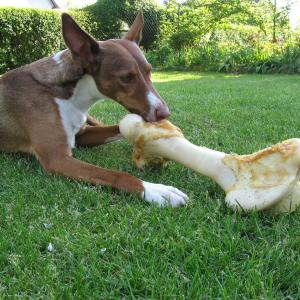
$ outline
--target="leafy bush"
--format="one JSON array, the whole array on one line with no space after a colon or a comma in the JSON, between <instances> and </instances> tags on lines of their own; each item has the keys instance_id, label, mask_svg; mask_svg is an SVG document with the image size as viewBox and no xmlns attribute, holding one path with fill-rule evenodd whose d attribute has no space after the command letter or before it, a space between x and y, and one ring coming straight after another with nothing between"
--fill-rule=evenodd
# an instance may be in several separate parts
<instances>
[{"instance_id":1,"label":"leafy bush","mask_svg":"<svg viewBox=\"0 0 300 300\"><path fill-rule=\"evenodd\" d=\"M268 0L264 1L242 0L234 1L212 0L192 0L186 1L181 4L175 0L167 0L161 17L160 34L155 49L146 53L147 57L154 66L173 67L185 67L203 70L227 72L246 72L269 73L277 72L292 73L300 73L299 53L300 35L292 32L289 25L288 12L290 8L289 4L281 8L277 7L275 3Z\"/></svg>"},{"instance_id":2,"label":"leafy bush","mask_svg":"<svg viewBox=\"0 0 300 300\"><path fill-rule=\"evenodd\" d=\"M192 47L194 44L196 33L186 30L181 30L183 31L176 32L170 36L169 43L170 47L176 50L180 51L184 48L188 47Z\"/></svg>"},{"instance_id":3,"label":"leafy bush","mask_svg":"<svg viewBox=\"0 0 300 300\"><path fill-rule=\"evenodd\" d=\"M157 67L165 67L184 66L189 68L210 71L247 73L251 72L258 73L300 73L300 47L298 43L276 44L266 42L255 46L236 45L221 43L205 43L196 47L187 48L180 52L180 55L173 50L165 52L165 56L161 60L161 52L165 47L152 51L147 52L146 56L153 65Z\"/></svg>"},{"instance_id":4,"label":"leafy bush","mask_svg":"<svg viewBox=\"0 0 300 300\"><path fill-rule=\"evenodd\" d=\"M169 0L163 8L156 5L154 0L99 0L93 5L89 6L83 10L76 10L71 13L81 26L98 39L103 40L110 38L120 37L122 25L126 23L130 26L139 10L143 8L145 19L142 44L146 50L146 56L154 66L173 67L185 67L203 70L226 72L246 72L269 73L275 72L294 73L300 73L300 31L292 35L287 26L277 27L276 43L270 42L274 33L270 21L275 12L274 7L267 1L256 2L251 0L243 1L239 0L235 4L221 0L209 0L205 2L198 0L190 0L181 5L174 0ZM65 47L61 34L60 11L29 9L0 8L0 73L50 55Z\"/></svg>"},{"instance_id":5,"label":"leafy bush","mask_svg":"<svg viewBox=\"0 0 300 300\"><path fill-rule=\"evenodd\" d=\"M149 49L153 47L159 33L161 18L162 13L162 9L157 5L156 1L150 0L131 0L127 2L125 11L122 19L130 25L132 24L137 14L141 9L143 10L144 18L145 23L143 31L143 36L141 44L145 49Z\"/></svg>"},{"instance_id":6,"label":"leafy bush","mask_svg":"<svg viewBox=\"0 0 300 300\"><path fill-rule=\"evenodd\" d=\"M65 47L61 33L61 15L60 11L48 10L28 9L2 8L0 10L0 73L7 71L25 64L50 55ZM97 21L90 13L78 10L70 12L71 14L81 26L97 38L101 35Z\"/></svg>"},{"instance_id":7,"label":"leafy bush","mask_svg":"<svg viewBox=\"0 0 300 300\"><path fill-rule=\"evenodd\" d=\"M169 34L168 39L162 41L154 51L151 51L146 55L154 66L175 67L181 66L203 70L226 72L242 72L273 73L277 72L286 73L300 73L300 41L297 35L290 32L289 36L284 41L284 35L275 43L270 41L270 36L266 35L263 30L256 26L232 23L227 23L213 29L205 35L202 35L199 43L194 43L197 39L192 35L193 31L184 31L187 29L182 29L172 34ZM167 53L165 49L169 50Z\"/></svg>"},{"instance_id":8,"label":"leafy bush","mask_svg":"<svg viewBox=\"0 0 300 300\"><path fill-rule=\"evenodd\" d=\"M113 0L115 1L107 0L98 0L96 3L85 8L85 11L89 12L97 19L99 23L99 27L102 29L102 33L101 40L104 40L119 37L121 30L122 20L123 4L124 1L120 0Z\"/></svg>"},{"instance_id":9,"label":"leafy bush","mask_svg":"<svg viewBox=\"0 0 300 300\"><path fill-rule=\"evenodd\" d=\"M122 25L125 23L129 26L131 26L138 12L143 9L145 24L143 32L143 37L141 44L144 48L149 49L154 43L157 37L159 30L162 9L152 0L113 0L115 1L107 0L99 0L94 4L85 9L90 12L98 19L100 23L99 25L104 34L102 39L118 38L121 34Z\"/></svg>"},{"instance_id":10,"label":"leafy bush","mask_svg":"<svg viewBox=\"0 0 300 300\"><path fill-rule=\"evenodd\" d=\"M163 44L159 44L161 45L159 47L155 47L153 50L149 51L148 50L145 54L148 60L155 66L163 66L168 65L168 60L173 51L167 43Z\"/></svg>"}]
</instances>

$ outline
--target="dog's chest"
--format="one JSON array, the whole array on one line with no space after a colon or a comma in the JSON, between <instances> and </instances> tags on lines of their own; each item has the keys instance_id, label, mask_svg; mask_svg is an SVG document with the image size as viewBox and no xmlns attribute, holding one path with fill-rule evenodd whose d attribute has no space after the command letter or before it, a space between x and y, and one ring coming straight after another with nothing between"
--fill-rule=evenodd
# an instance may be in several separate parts
<instances>
[{"instance_id":1,"label":"dog's chest","mask_svg":"<svg viewBox=\"0 0 300 300\"><path fill-rule=\"evenodd\" d=\"M67 136L69 147L74 148L75 146L75 136L83 126L85 124L87 117L87 112L82 111L76 107L75 107L71 101L57 98L55 98L55 100L58 105L60 115L62 124L64 128L64 130Z\"/></svg>"},{"instance_id":2,"label":"dog's chest","mask_svg":"<svg viewBox=\"0 0 300 300\"><path fill-rule=\"evenodd\" d=\"M78 82L76 86L73 94L70 99L65 99L55 98L55 101L58 106L60 116L63 127L67 137L69 146L73 149L75 146L75 136L83 126L86 122L88 109L99 99L103 98L103 96L98 90L95 83L94 79L89 75L84 75Z\"/></svg>"}]
</instances>

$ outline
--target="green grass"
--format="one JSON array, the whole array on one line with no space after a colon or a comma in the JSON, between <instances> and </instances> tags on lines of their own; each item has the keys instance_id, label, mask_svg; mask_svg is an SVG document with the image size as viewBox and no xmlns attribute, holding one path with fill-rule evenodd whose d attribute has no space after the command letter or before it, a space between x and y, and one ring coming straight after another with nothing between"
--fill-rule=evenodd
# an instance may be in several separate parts
<instances>
[{"instance_id":1,"label":"green grass","mask_svg":"<svg viewBox=\"0 0 300 300\"><path fill-rule=\"evenodd\" d=\"M273 217L258 213L247 215L235 214L226 207L222 190L209 179L199 175L176 163L171 163L162 170L152 169L136 170L131 161L131 146L124 141L96 148L74 150L75 157L104 167L127 171L145 180L174 185L189 194L190 200L186 207L174 209L168 208L161 209L147 204L136 198L108 188L96 187L62 178L46 175L33 157L20 154L0 154L0 299L8 297L58 299L250 299L300 299L300 210L292 214ZM186 137L195 143L219 150L246 154L291 137L299 137L300 121L300 76L289 76L227 75L171 72L154 74L154 80L157 88L167 101L172 111L171 121L182 129ZM116 123L126 111L109 100L92 108L92 114L110 124ZM48 252L47 247L50 242L54 245L54 252Z\"/></svg>"}]
</instances>

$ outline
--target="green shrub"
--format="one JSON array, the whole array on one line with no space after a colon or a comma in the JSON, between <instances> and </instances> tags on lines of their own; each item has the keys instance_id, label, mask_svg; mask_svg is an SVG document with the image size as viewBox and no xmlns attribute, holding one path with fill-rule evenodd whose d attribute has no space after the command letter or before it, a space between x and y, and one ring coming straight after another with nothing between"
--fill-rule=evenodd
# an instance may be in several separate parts
<instances>
[{"instance_id":1,"label":"green shrub","mask_svg":"<svg viewBox=\"0 0 300 300\"><path fill-rule=\"evenodd\" d=\"M202 70L226 72L246 72L269 73L279 72L290 73L300 73L300 61L299 34L293 33L290 28L287 15L288 5L280 10L270 1L225 1L219 0L205 1L193 0L185 1L181 4L175 0L167 0L164 8L160 25L160 37L156 43L156 48L145 54L154 66L165 67L181 67ZM277 23L274 29L274 19Z\"/></svg>"},{"instance_id":2,"label":"green shrub","mask_svg":"<svg viewBox=\"0 0 300 300\"><path fill-rule=\"evenodd\" d=\"M160 8L154 0L132 0L127 2L126 8L124 13L122 17L124 22L125 20L130 26L133 22L138 12L142 9L143 11L145 24L143 30L143 37L140 45L147 49L153 48L157 39L158 34L159 34L161 18L162 14L162 8Z\"/></svg>"},{"instance_id":3,"label":"green shrub","mask_svg":"<svg viewBox=\"0 0 300 300\"><path fill-rule=\"evenodd\" d=\"M164 44L154 51L148 51L146 55L150 62L157 67L175 67L182 66L194 69L208 71L243 73L287 73L289 74L300 73L300 48L299 44L291 42L284 44L275 44L266 42L255 45L236 45L230 42L224 43L206 43L193 47L184 49L180 54L176 51L169 48Z\"/></svg>"},{"instance_id":4,"label":"green shrub","mask_svg":"<svg viewBox=\"0 0 300 300\"><path fill-rule=\"evenodd\" d=\"M0 74L12 69L50 55L65 47L61 33L61 12L53 10L23 9L9 8L0 8ZM93 16L87 12L77 10L70 13L81 25L85 29L97 38L101 35L98 24Z\"/></svg>"},{"instance_id":5,"label":"green shrub","mask_svg":"<svg viewBox=\"0 0 300 300\"><path fill-rule=\"evenodd\" d=\"M119 37L122 23L121 17L122 15L122 11L124 10L123 5L123 0L113 0L115 1L107 0L98 0L96 3L85 8L85 11L90 12L94 17L98 19L100 28L102 29L102 33L101 39L104 40Z\"/></svg>"},{"instance_id":6,"label":"green shrub","mask_svg":"<svg viewBox=\"0 0 300 300\"><path fill-rule=\"evenodd\" d=\"M122 24L126 23L129 27L132 24L138 12L143 9L145 24L143 31L143 37L140 45L147 49L152 47L157 37L159 31L161 12L161 8L156 4L154 0L132 0L128 1L120 0L98 0L96 3L85 8L85 9L93 14L99 21L104 34L103 39L119 38L121 34Z\"/></svg>"},{"instance_id":7,"label":"green shrub","mask_svg":"<svg viewBox=\"0 0 300 300\"><path fill-rule=\"evenodd\" d=\"M185 48L193 46L194 44L196 34L194 32L186 30L181 30L183 31L176 32L170 36L169 45L170 43L171 48L176 49L174 50L180 51Z\"/></svg>"},{"instance_id":8,"label":"green shrub","mask_svg":"<svg viewBox=\"0 0 300 300\"><path fill-rule=\"evenodd\" d=\"M147 51L145 54L148 60L155 66L164 66L168 64L168 60L173 51L167 43L163 43L165 44L160 44L159 47L155 47L152 51Z\"/></svg>"}]
</instances>

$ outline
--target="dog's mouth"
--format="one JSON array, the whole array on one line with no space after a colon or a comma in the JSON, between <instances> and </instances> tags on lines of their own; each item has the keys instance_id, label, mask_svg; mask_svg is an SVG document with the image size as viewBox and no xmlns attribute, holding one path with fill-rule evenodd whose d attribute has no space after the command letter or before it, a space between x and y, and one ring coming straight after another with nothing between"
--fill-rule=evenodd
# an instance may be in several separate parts
<instances>
[{"instance_id":1,"label":"dog's mouth","mask_svg":"<svg viewBox=\"0 0 300 300\"><path fill-rule=\"evenodd\" d=\"M170 116L170 112L168 110L166 113L162 114L156 113L156 111L153 113L140 113L138 110L134 109L132 109L128 110L132 113L139 115L145 120L143 121L149 122L151 123L160 121L166 119Z\"/></svg>"},{"instance_id":2,"label":"dog's mouth","mask_svg":"<svg viewBox=\"0 0 300 300\"><path fill-rule=\"evenodd\" d=\"M160 107L151 111L152 112L141 112L136 109L129 109L130 112L136 114L140 115L146 122L157 122L166 119L170 116L170 112L167 106L164 106Z\"/></svg>"}]
</instances>

